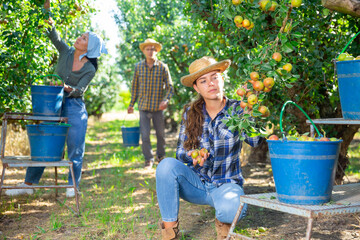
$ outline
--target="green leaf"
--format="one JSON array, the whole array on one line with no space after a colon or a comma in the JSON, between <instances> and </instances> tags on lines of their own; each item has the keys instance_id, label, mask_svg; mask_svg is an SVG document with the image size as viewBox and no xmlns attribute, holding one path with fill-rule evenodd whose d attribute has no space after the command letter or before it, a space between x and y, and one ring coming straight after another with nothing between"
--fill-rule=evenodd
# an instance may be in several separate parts
<instances>
[{"instance_id":1,"label":"green leaf","mask_svg":"<svg viewBox=\"0 0 360 240\"><path fill-rule=\"evenodd\" d=\"M282 46L282 51L286 52L287 53L293 52L294 49L291 43L289 42L288 42L283 45Z\"/></svg>"},{"instance_id":2,"label":"green leaf","mask_svg":"<svg viewBox=\"0 0 360 240\"><path fill-rule=\"evenodd\" d=\"M227 10L224 11L224 16L231 20L233 20L233 17L231 13Z\"/></svg>"},{"instance_id":3,"label":"green leaf","mask_svg":"<svg viewBox=\"0 0 360 240\"><path fill-rule=\"evenodd\" d=\"M295 33L291 33L291 36L295 38L300 38L304 36L302 34L298 32L293 32Z\"/></svg>"}]
</instances>

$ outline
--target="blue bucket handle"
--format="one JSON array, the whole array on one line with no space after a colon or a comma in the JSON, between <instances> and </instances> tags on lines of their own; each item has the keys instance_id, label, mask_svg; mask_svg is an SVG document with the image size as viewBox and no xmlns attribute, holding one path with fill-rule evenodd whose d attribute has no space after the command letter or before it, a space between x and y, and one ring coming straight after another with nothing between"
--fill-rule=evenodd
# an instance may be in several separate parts
<instances>
[{"instance_id":1,"label":"blue bucket handle","mask_svg":"<svg viewBox=\"0 0 360 240\"><path fill-rule=\"evenodd\" d=\"M355 35L353 36L343 49L340 53L336 58L337 59L340 54L344 53L347 48L352 42L360 33L360 31Z\"/></svg>"},{"instance_id":2,"label":"blue bucket handle","mask_svg":"<svg viewBox=\"0 0 360 240\"><path fill-rule=\"evenodd\" d=\"M124 122L125 122L127 116L130 115L128 112L126 115L125 113L125 116L122 121L122 126L124 126ZM135 115L137 119L138 120L139 120L137 116ZM132 113L131 114L136 114L134 112Z\"/></svg>"},{"instance_id":3,"label":"blue bucket handle","mask_svg":"<svg viewBox=\"0 0 360 240\"><path fill-rule=\"evenodd\" d=\"M283 139L286 139L285 132L283 131L282 122L283 115L285 108L286 105L288 104L292 104L299 108L309 120L314 127L317 132L320 138L321 136L322 138L322 133L321 135L319 131L311 119L301 107L294 102L290 100L288 101L286 101L282 107L280 115L280 129Z\"/></svg>"},{"instance_id":4,"label":"blue bucket handle","mask_svg":"<svg viewBox=\"0 0 360 240\"><path fill-rule=\"evenodd\" d=\"M47 74L45 75L44 75L34 78L30 83L31 86L32 84L35 80L47 77L55 77L62 81L63 85L64 83L63 79L58 75L56 74Z\"/></svg>"}]
</instances>

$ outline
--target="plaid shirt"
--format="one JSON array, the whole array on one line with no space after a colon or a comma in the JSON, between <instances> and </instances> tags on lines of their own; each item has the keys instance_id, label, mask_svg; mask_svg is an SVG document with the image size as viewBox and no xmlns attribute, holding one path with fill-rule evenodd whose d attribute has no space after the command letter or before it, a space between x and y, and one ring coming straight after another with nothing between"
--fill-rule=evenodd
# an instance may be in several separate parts
<instances>
[{"instance_id":1,"label":"plaid shirt","mask_svg":"<svg viewBox=\"0 0 360 240\"><path fill-rule=\"evenodd\" d=\"M131 94L132 92L130 105L132 108L138 99L138 104L139 110L152 111L158 111L160 102L164 100L170 100L173 93L173 89L171 77L168 69L167 65L158 60L155 61L154 66L150 69L147 65L145 59L135 65L135 71L132 83Z\"/></svg>"},{"instance_id":2,"label":"plaid shirt","mask_svg":"<svg viewBox=\"0 0 360 240\"><path fill-rule=\"evenodd\" d=\"M240 115L244 112L240 106L240 101L230 99L226 99L226 105L217 115L212 121L211 117L208 114L205 108L205 103L203 107L203 113L205 117L203 126L203 130L200 142L200 148L207 148L210 154L202 168L197 164L194 168L191 156L187 156L187 151L183 148L183 144L187 137L185 134L185 125L182 123L180 130L176 156L178 159L186 164L199 175L202 180L207 182L211 182L219 186L224 183L235 183L242 186L244 181L241 170L239 156L242 146L242 142L239 138L239 132L231 132L222 120L229 116L228 109L232 107L231 113L232 115L236 114ZM242 133L247 143L254 147L258 146L262 139L261 137L253 137L251 138ZM186 112L184 118L186 120Z\"/></svg>"}]
</instances>

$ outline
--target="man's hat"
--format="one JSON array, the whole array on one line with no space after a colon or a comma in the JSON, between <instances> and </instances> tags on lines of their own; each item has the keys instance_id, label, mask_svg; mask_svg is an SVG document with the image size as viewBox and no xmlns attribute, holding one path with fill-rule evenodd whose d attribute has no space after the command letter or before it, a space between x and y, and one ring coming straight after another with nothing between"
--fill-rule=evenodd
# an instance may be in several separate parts
<instances>
[{"instance_id":1,"label":"man's hat","mask_svg":"<svg viewBox=\"0 0 360 240\"><path fill-rule=\"evenodd\" d=\"M139 46L139 47L141 50L142 52L143 50L146 46L150 46L151 45L155 46L156 51L158 52L162 49L162 45L154 40L149 38L150 39L146 39L145 42L141 43Z\"/></svg>"},{"instance_id":2,"label":"man's hat","mask_svg":"<svg viewBox=\"0 0 360 240\"><path fill-rule=\"evenodd\" d=\"M181 82L184 86L191 87L193 86L194 81L203 75L210 72L217 70L221 72L221 73L225 71L230 65L231 64L231 60L225 60L218 62L213 58L211 57L205 56L201 58L196 60L190 64L189 69L189 75L184 76L181 78Z\"/></svg>"}]
</instances>

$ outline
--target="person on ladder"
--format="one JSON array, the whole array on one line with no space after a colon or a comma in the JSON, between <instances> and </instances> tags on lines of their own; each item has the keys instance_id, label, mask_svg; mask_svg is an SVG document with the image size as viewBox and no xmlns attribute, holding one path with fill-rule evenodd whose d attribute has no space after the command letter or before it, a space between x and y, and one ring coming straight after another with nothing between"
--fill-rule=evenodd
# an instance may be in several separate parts
<instances>
[{"instance_id":1,"label":"person on ladder","mask_svg":"<svg viewBox=\"0 0 360 240\"><path fill-rule=\"evenodd\" d=\"M49 31L49 37L59 53L59 58L56 70L57 74L64 80L64 100L62 112L62 116L68 118L68 122L71 126L68 131L67 144L68 158L73 162L73 166L77 190L78 190L81 177L83 160L85 149L85 138L87 126L88 116L83 98L85 92L90 82L94 77L98 67L97 58L103 53L107 53L103 40L96 34L89 31L81 35L75 42L73 47L69 47L60 37L54 26ZM28 167L26 173L25 182L20 184L20 186L28 186L34 184L38 184L41 177L44 171L44 167ZM6 195L13 196L24 194L34 194L34 189L8 189L5 193ZM75 192L74 188L66 188L66 197L75 197ZM50 0L46 0L44 4L44 8L50 11ZM69 173L68 181L69 185L74 185L70 172ZM53 26L53 20L49 17L48 23Z\"/></svg>"}]
</instances>

